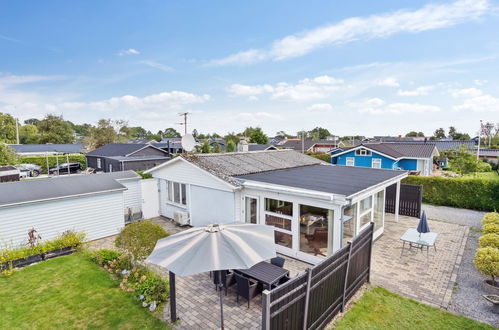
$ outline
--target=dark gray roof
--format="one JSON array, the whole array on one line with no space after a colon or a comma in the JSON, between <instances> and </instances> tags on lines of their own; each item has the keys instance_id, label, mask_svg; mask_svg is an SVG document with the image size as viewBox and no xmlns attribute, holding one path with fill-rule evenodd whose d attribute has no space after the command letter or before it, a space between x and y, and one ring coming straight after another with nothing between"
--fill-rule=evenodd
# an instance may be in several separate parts
<instances>
[{"instance_id":1,"label":"dark gray roof","mask_svg":"<svg viewBox=\"0 0 499 330\"><path fill-rule=\"evenodd\" d=\"M134 155L126 157L124 156L117 156L107 157L107 158L119 161L137 161L156 160L167 160L171 157L164 156L152 155L132 156Z\"/></svg>"},{"instance_id":2,"label":"dark gray roof","mask_svg":"<svg viewBox=\"0 0 499 330\"><path fill-rule=\"evenodd\" d=\"M92 151L87 154L87 156L100 156L104 157L121 156L125 156L147 147L154 147L148 144L107 144Z\"/></svg>"},{"instance_id":3,"label":"dark gray roof","mask_svg":"<svg viewBox=\"0 0 499 330\"><path fill-rule=\"evenodd\" d=\"M298 188L329 193L347 196L348 197L372 186L405 174L406 172L402 171L344 166L322 165L311 165L296 168L277 170L261 173L236 176L236 178L243 181L248 180Z\"/></svg>"},{"instance_id":4,"label":"dark gray roof","mask_svg":"<svg viewBox=\"0 0 499 330\"><path fill-rule=\"evenodd\" d=\"M12 145L8 145L18 153L83 153L85 150L83 144L21 144L17 145L13 144Z\"/></svg>"},{"instance_id":5,"label":"dark gray roof","mask_svg":"<svg viewBox=\"0 0 499 330\"><path fill-rule=\"evenodd\" d=\"M278 169L289 168L326 163L314 158L292 150L270 150L266 151L238 152L215 154L189 154L179 156L220 178L234 185L239 186L240 184L233 176L274 170Z\"/></svg>"},{"instance_id":6,"label":"dark gray roof","mask_svg":"<svg viewBox=\"0 0 499 330\"><path fill-rule=\"evenodd\" d=\"M499 157L499 149L483 149L481 148L479 152L480 157L481 156L487 157Z\"/></svg>"},{"instance_id":7,"label":"dark gray roof","mask_svg":"<svg viewBox=\"0 0 499 330\"><path fill-rule=\"evenodd\" d=\"M302 150L302 146L303 144L303 149L306 151L313 147L313 146L317 144L320 145L324 144L327 145L331 145L335 144L335 141L331 140L317 140L305 139L302 143L302 139L290 139L279 145L281 147L287 149L292 149L297 151L301 151Z\"/></svg>"},{"instance_id":8,"label":"dark gray roof","mask_svg":"<svg viewBox=\"0 0 499 330\"><path fill-rule=\"evenodd\" d=\"M252 151L269 150L277 150L277 149L274 145L270 144L255 144L252 143L248 144L248 151Z\"/></svg>"},{"instance_id":9,"label":"dark gray roof","mask_svg":"<svg viewBox=\"0 0 499 330\"><path fill-rule=\"evenodd\" d=\"M435 150L435 145L432 143L365 143L365 144L360 145L375 151L386 155L396 159L403 158L428 158L432 157ZM352 147L343 147L342 150L346 151L352 149ZM339 154L333 154L334 157Z\"/></svg>"},{"instance_id":10,"label":"dark gray roof","mask_svg":"<svg viewBox=\"0 0 499 330\"><path fill-rule=\"evenodd\" d=\"M54 199L67 198L82 195L94 194L109 191L117 191L126 189L123 185L110 176L102 175L73 175L75 176L58 177L54 178L28 180L6 183L0 183L0 207L17 204L21 204Z\"/></svg>"},{"instance_id":11,"label":"dark gray roof","mask_svg":"<svg viewBox=\"0 0 499 330\"><path fill-rule=\"evenodd\" d=\"M443 151L449 150L452 149L458 149L462 147L463 145L466 149L471 150L469 149L474 149L476 142L475 140L464 140L446 141L432 140L428 140L426 143L428 144L434 144L437 148L438 150ZM424 141L412 141L408 142L402 141L398 141L401 143L421 144L425 144L425 143Z\"/></svg>"},{"instance_id":12,"label":"dark gray roof","mask_svg":"<svg viewBox=\"0 0 499 330\"><path fill-rule=\"evenodd\" d=\"M135 179L139 179L142 177L135 172L136 171L131 170L128 170L124 171L113 172L103 173L98 173L94 175L98 175L110 177L116 180Z\"/></svg>"}]
</instances>

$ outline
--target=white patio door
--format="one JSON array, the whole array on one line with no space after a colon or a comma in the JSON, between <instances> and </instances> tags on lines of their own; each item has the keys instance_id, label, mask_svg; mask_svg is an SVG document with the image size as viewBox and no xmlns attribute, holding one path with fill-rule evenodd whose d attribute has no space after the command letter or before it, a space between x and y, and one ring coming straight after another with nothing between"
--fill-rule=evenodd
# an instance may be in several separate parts
<instances>
[{"instance_id":1,"label":"white patio door","mask_svg":"<svg viewBox=\"0 0 499 330\"><path fill-rule=\"evenodd\" d=\"M245 196L245 209L244 207L245 216L244 214L246 224L247 223L258 224L259 207L258 202L258 198L250 196Z\"/></svg>"}]
</instances>

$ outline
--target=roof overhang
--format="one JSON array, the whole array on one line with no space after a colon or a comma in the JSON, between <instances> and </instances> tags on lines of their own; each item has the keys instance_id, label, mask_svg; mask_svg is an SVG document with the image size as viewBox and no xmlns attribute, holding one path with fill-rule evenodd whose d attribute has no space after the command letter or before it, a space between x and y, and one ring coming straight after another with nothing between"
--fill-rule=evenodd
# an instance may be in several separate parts
<instances>
[{"instance_id":1,"label":"roof overhang","mask_svg":"<svg viewBox=\"0 0 499 330\"><path fill-rule=\"evenodd\" d=\"M371 186L367 188L355 193L348 196L346 197L351 200L364 194L365 194L370 191L379 189L380 188L392 185L403 179L407 177L409 172L408 171L404 171L399 175L397 176L381 182L377 184Z\"/></svg>"},{"instance_id":2,"label":"roof overhang","mask_svg":"<svg viewBox=\"0 0 499 330\"><path fill-rule=\"evenodd\" d=\"M132 155L142 150L150 147L160 151L163 153L168 154L166 151L154 146L155 145L149 144L148 144L143 147L130 153L125 155L127 157Z\"/></svg>"}]
</instances>

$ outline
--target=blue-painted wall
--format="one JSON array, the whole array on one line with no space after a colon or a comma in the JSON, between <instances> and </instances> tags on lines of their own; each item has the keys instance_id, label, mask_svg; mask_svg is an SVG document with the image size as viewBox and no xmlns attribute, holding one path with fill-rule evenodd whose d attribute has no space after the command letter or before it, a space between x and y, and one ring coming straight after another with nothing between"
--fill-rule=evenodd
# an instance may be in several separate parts
<instances>
[{"instance_id":1,"label":"blue-painted wall","mask_svg":"<svg viewBox=\"0 0 499 330\"><path fill-rule=\"evenodd\" d=\"M402 159L400 160L399 160L395 166L395 167L399 167L405 170L417 170L417 160L415 159Z\"/></svg>"},{"instance_id":2,"label":"blue-painted wall","mask_svg":"<svg viewBox=\"0 0 499 330\"><path fill-rule=\"evenodd\" d=\"M346 157L355 157L355 166L366 167L372 167L372 159L377 158L381 159L381 167L385 169L393 169L397 167L394 167L395 161L391 159L377 153L372 152L371 156L363 156L355 155L355 150L347 153L337 156L332 155L331 162L338 165L346 165Z\"/></svg>"}]
</instances>

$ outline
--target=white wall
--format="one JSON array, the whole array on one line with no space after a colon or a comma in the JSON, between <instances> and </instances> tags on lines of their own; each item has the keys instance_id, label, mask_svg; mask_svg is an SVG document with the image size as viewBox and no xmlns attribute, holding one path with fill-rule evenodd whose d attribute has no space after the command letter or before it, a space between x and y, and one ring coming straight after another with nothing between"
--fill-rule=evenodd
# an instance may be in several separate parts
<instances>
[{"instance_id":1,"label":"white wall","mask_svg":"<svg viewBox=\"0 0 499 330\"><path fill-rule=\"evenodd\" d=\"M50 240L67 230L84 231L87 235L86 240L92 240L117 234L124 225L124 204L123 191L98 194L88 196L63 199L0 208L0 246L22 244L27 242L27 233L33 227L43 239Z\"/></svg>"},{"instance_id":2,"label":"white wall","mask_svg":"<svg viewBox=\"0 0 499 330\"><path fill-rule=\"evenodd\" d=\"M217 223L233 223L236 221L235 216L235 209L234 204L235 200L234 193L197 186L191 184L190 191L190 211L191 225L196 226L202 226Z\"/></svg>"},{"instance_id":3,"label":"white wall","mask_svg":"<svg viewBox=\"0 0 499 330\"><path fill-rule=\"evenodd\" d=\"M127 179L123 180L116 180L123 185L128 189L123 193L124 197L124 207L141 207L142 203L142 199L141 196L142 192L140 179Z\"/></svg>"},{"instance_id":4,"label":"white wall","mask_svg":"<svg viewBox=\"0 0 499 330\"><path fill-rule=\"evenodd\" d=\"M159 216L159 193L158 180L153 178L149 179L140 180L141 194L141 206L143 214L144 219L147 219Z\"/></svg>"}]
</instances>

